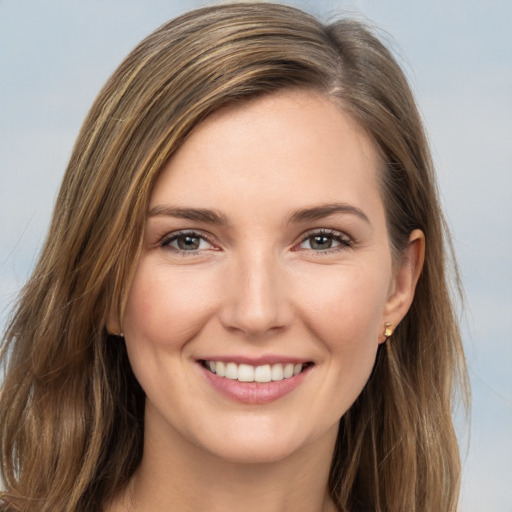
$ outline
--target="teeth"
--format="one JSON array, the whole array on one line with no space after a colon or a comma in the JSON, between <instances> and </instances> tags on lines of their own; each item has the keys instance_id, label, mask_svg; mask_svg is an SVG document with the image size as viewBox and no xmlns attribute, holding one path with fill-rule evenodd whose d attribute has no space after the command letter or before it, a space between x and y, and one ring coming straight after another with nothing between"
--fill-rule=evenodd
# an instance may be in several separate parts
<instances>
[{"instance_id":1,"label":"teeth","mask_svg":"<svg viewBox=\"0 0 512 512\"><path fill-rule=\"evenodd\" d=\"M222 362L216 362L218 363L213 362L213 365L215 365L215 369L213 370L218 376L223 377L225 376L225 364Z\"/></svg>"},{"instance_id":2,"label":"teeth","mask_svg":"<svg viewBox=\"0 0 512 512\"><path fill-rule=\"evenodd\" d=\"M233 380L237 380L241 382L258 382L263 383L283 380L299 374L303 368L303 364L293 364L293 363L255 366L244 364L237 365L234 361L226 363L218 361L206 361L206 367L219 376Z\"/></svg>"},{"instance_id":3,"label":"teeth","mask_svg":"<svg viewBox=\"0 0 512 512\"><path fill-rule=\"evenodd\" d=\"M276 364L272 366L271 373L271 377L272 381L278 381L283 379L284 377L284 370L282 365L280 364Z\"/></svg>"},{"instance_id":4,"label":"teeth","mask_svg":"<svg viewBox=\"0 0 512 512\"><path fill-rule=\"evenodd\" d=\"M240 364L238 367L238 380L242 382L252 382L254 381L255 373L255 369L253 366L245 364Z\"/></svg>"},{"instance_id":5,"label":"teeth","mask_svg":"<svg viewBox=\"0 0 512 512\"><path fill-rule=\"evenodd\" d=\"M226 364L225 373L225 377L229 379L233 379L234 380L238 378L238 368L236 364L231 362L230 362Z\"/></svg>"},{"instance_id":6,"label":"teeth","mask_svg":"<svg viewBox=\"0 0 512 512\"><path fill-rule=\"evenodd\" d=\"M289 378L293 376L294 370L294 365L290 363L285 365L283 375L284 373L284 378Z\"/></svg>"},{"instance_id":7,"label":"teeth","mask_svg":"<svg viewBox=\"0 0 512 512\"><path fill-rule=\"evenodd\" d=\"M270 365L263 365L261 366L257 366L255 369L255 374L254 378L255 382L269 382L272 380L271 373L271 369Z\"/></svg>"}]
</instances>

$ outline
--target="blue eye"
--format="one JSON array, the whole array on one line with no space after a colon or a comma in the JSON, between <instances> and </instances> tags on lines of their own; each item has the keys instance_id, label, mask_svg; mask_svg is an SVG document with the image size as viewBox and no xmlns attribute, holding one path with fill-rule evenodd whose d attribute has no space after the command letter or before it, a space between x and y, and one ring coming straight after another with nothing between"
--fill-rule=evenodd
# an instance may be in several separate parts
<instances>
[{"instance_id":1,"label":"blue eye","mask_svg":"<svg viewBox=\"0 0 512 512\"><path fill-rule=\"evenodd\" d=\"M307 249L318 252L333 250L339 250L351 246L351 240L340 232L328 230L322 230L320 231L308 234L302 241L299 246L301 249Z\"/></svg>"},{"instance_id":2,"label":"blue eye","mask_svg":"<svg viewBox=\"0 0 512 512\"><path fill-rule=\"evenodd\" d=\"M212 244L208 241L204 235L194 232L178 232L164 239L161 244L164 247L181 252L194 252L211 249L213 248Z\"/></svg>"}]
</instances>

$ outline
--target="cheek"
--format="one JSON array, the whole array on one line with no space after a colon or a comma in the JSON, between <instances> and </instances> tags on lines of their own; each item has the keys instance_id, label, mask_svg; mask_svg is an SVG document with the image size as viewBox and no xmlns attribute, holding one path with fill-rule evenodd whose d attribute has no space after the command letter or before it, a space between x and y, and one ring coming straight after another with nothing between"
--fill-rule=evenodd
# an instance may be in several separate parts
<instances>
[{"instance_id":1,"label":"cheek","mask_svg":"<svg viewBox=\"0 0 512 512\"><path fill-rule=\"evenodd\" d=\"M320 269L316 272L310 273L307 282L297 291L303 318L308 326L325 345L332 354L338 354L346 356L351 353L353 357L372 357L377 347L388 292L390 272L384 267L348 265L334 269Z\"/></svg>"},{"instance_id":2,"label":"cheek","mask_svg":"<svg viewBox=\"0 0 512 512\"><path fill-rule=\"evenodd\" d=\"M199 273L189 272L170 272L168 267L159 263L153 264L142 260L136 273L129 295L125 311L123 327L127 338L143 341L147 344L163 346L168 345L183 345L198 331L211 315L214 305L214 297L211 286L203 276L199 279Z\"/></svg>"},{"instance_id":3,"label":"cheek","mask_svg":"<svg viewBox=\"0 0 512 512\"><path fill-rule=\"evenodd\" d=\"M374 366L384 310L388 293L390 273L384 266L359 262L335 267L318 267L302 274L303 278L295 290L296 303L303 323L322 354L320 368L322 377L319 389L315 390L315 404L317 417L325 417L325 425L338 421L352 405L360 394L367 382Z\"/></svg>"}]
</instances>

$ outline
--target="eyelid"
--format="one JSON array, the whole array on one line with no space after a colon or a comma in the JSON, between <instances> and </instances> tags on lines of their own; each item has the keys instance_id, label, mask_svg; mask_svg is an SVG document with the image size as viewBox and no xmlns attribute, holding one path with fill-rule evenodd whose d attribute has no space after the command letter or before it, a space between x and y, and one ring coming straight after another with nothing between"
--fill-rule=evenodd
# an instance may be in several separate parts
<instances>
[{"instance_id":1,"label":"eyelid","mask_svg":"<svg viewBox=\"0 0 512 512\"><path fill-rule=\"evenodd\" d=\"M212 250L216 251L221 250L212 235L199 229L183 229L166 233L158 239L157 246L179 254L192 255ZM304 250L315 253L331 253L353 247L354 240L344 232L329 228L316 228L311 229L300 235L298 242L293 246L292 250ZM210 247L206 249L197 249L185 250L169 245L181 236L190 236L202 239L208 243ZM313 236L324 236L329 237L340 244L338 246L321 250L301 248L300 245Z\"/></svg>"},{"instance_id":2,"label":"eyelid","mask_svg":"<svg viewBox=\"0 0 512 512\"><path fill-rule=\"evenodd\" d=\"M294 247L295 250L299 250L302 243L315 236L325 236L330 237L335 241L339 242L340 246L323 250L306 249L302 249L321 254L324 253L331 253L353 247L354 240L344 232L329 228L315 228L317 229L312 229L306 232L301 235L298 243Z\"/></svg>"},{"instance_id":3,"label":"eyelid","mask_svg":"<svg viewBox=\"0 0 512 512\"><path fill-rule=\"evenodd\" d=\"M211 235L201 230L195 229L184 229L180 230L169 232L159 238L158 245L160 247L179 254L194 255L209 250L219 250L218 246L214 242ZM190 236L202 239L208 243L211 247L207 249L203 249L189 250L185 251L170 245L170 243L182 236Z\"/></svg>"}]
</instances>

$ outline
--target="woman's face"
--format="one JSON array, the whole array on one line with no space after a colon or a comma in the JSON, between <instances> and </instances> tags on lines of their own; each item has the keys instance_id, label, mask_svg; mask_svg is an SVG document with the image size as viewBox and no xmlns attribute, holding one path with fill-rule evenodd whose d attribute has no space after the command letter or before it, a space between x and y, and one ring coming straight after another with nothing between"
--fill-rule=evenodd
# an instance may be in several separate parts
<instances>
[{"instance_id":1,"label":"woman's face","mask_svg":"<svg viewBox=\"0 0 512 512\"><path fill-rule=\"evenodd\" d=\"M308 92L282 92L223 109L198 126L162 172L151 195L144 245L121 323L132 367L147 396L145 434L161 440L173 439L198 451L235 461L275 461L315 444L334 442L340 417L346 412L368 381L386 322L398 323L408 306L409 272L393 269L383 204L378 189L378 164L372 145L362 130L327 99Z\"/></svg>"}]
</instances>

